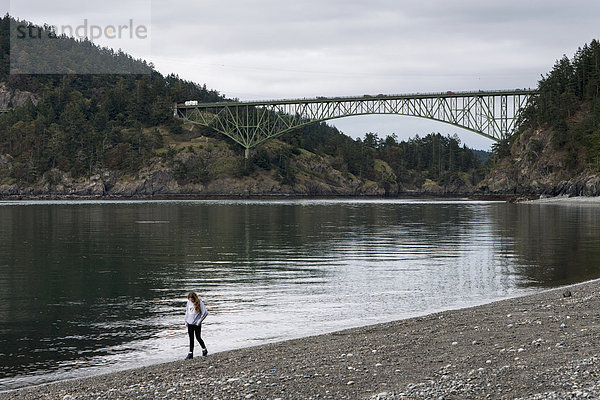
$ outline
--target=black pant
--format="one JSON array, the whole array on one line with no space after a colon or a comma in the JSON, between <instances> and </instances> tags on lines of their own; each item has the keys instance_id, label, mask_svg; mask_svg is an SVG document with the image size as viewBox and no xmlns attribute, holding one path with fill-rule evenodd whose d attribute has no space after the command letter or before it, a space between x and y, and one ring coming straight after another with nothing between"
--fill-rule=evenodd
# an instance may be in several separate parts
<instances>
[{"instance_id":1,"label":"black pant","mask_svg":"<svg viewBox=\"0 0 600 400\"><path fill-rule=\"evenodd\" d=\"M196 338L204 350L206 347L201 337L201 325L194 325L188 324L188 332L190 344L189 349L190 347L190 353L193 353L194 349L194 333L196 337Z\"/></svg>"}]
</instances>

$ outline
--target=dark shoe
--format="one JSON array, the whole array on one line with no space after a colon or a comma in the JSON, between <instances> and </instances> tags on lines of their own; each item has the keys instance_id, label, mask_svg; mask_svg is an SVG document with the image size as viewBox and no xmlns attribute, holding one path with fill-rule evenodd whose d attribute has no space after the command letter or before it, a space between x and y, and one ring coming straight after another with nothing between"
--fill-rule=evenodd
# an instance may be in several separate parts
<instances>
[{"instance_id":1,"label":"dark shoe","mask_svg":"<svg viewBox=\"0 0 600 400\"><path fill-rule=\"evenodd\" d=\"M193 355L192 353L188 353L187 358L186 356L186 360L189 359L193 359Z\"/></svg>"},{"instance_id":2,"label":"dark shoe","mask_svg":"<svg viewBox=\"0 0 600 400\"><path fill-rule=\"evenodd\" d=\"M205 357L208 355L208 351L205 347L205 349L203 349L202 356Z\"/></svg>"}]
</instances>

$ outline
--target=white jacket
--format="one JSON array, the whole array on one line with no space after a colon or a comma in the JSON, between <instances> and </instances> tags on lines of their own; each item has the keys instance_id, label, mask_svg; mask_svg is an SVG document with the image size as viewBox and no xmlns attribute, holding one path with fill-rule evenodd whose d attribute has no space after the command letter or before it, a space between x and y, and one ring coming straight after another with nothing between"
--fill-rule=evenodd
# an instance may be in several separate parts
<instances>
[{"instance_id":1,"label":"white jacket","mask_svg":"<svg viewBox=\"0 0 600 400\"><path fill-rule=\"evenodd\" d=\"M185 318L185 323L191 325L200 325L206 317L208 313L206 308L204 304L201 299L199 299L200 305L200 312L196 312L194 304L189 299L187 302Z\"/></svg>"}]
</instances>

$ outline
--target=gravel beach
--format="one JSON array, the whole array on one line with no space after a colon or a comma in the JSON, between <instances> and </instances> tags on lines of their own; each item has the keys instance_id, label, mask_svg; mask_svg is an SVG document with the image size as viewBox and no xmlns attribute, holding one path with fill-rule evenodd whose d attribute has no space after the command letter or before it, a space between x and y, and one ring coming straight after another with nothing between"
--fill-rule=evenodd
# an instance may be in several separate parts
<instances>
[{"instance_id":1,"label":"gravel beach","mask_svg":"<svg viewBox=\"0 0 600 400\"><path fill-rule=\"evenodd\" d=\"M87 378L60 382L0 393L0 399L330 399L497 399L600 398L600 279L584 283L466 309L441 312L425 316L305 338L214 354L207 356Z\"/></svg>"}]
</instances>

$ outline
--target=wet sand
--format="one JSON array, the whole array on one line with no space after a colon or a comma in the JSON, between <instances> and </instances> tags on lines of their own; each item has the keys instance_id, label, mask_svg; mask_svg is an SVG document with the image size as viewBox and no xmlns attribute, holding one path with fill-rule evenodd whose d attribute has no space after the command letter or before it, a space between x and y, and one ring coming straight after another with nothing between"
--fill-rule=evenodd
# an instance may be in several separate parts
<instances>
[{"instance_id":1,"label":"wet sand","mask_svg":"<svg viewBox=\"0 0 600 400\"><path fill-rule=\"evenodd\" d=\"M597 356L600 343L600 280L585 283L465 309L440 312L421 317L347 330L328 334L214 354L207 357L185 360L76 380L66 381L1 393L0 399L241 399L504 399L525 398L534 399L583 397L600 398L600 360ZM572 296L565 297L567 289Z\"/></svg>"}]
</instances>

